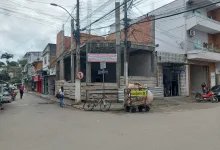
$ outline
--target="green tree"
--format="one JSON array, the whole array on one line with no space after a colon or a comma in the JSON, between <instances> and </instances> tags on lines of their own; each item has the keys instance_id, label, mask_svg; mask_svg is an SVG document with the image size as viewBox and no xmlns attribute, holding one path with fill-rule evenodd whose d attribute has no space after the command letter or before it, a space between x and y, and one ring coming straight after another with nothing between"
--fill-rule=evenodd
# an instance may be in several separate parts
<instances>
[{"instance_id":1,"label":"green tree","mask_svg":"<svg viewBox=\"0 0 220 150\"><path fill-rule=\"evenodd\" d=\"M27 63L27 59L23 58L21 59L19 59L18 62L21 66L22 67L24 67Z\"/></svg>"},{"instance_id":2,"label":"green tree","mask_svg":"<svg viewBox=\"0 0 220 150\"><path fill-rule=\"evenodd\" d=\"M8 66L12 67L10 66L15 67L19 66L18 62L14 61L10 61L9 63L8 61Z\"/></svg>"},{"instance_id":3,"label":"green tree","mask_svg":"<svg viewBox=\"0 0 220 150\"><path fill-rule=\"evenodd\" d=\"M0 74L0 80L7 81L11 80L10 79L10 77L7 71L1 71Z\"/></svg>"},{"instance_id":4,"label":"green tree","mask_svg":"<svg viewBox=\"0 0 220 150\"><path fill-rule=\"evenodd\" d=\"M0 67L5 66L5 63L4 62L0 62Z\"/></svg>"},{"instance_id":5,"label":"green tree","mask_svg":"<svg viewBox=\"0 0 220 150\"><path fill-rule=\"evenodd\" d=\"M6 59L7 65L9 61L9 60L15 56L12 54L7 53L3 53L1 56L1 59Z\"/></svg>"}]
</instances>

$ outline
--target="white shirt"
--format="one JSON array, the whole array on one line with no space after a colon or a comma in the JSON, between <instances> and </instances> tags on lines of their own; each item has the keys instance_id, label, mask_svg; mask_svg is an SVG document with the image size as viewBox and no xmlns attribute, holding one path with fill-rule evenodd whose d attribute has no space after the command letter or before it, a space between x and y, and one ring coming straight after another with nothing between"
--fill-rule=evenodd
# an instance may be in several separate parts
<instances>
[{"instance_id":1,"label":"white shirt","mask_svg":"<svg viewBox=\"0 0 220 150\"><path fill-rule=\"evenodd\" d=\"M59 91L59 94L64 96L64 92L62 92L61 88Z\"/></svg>"}]
</instances>

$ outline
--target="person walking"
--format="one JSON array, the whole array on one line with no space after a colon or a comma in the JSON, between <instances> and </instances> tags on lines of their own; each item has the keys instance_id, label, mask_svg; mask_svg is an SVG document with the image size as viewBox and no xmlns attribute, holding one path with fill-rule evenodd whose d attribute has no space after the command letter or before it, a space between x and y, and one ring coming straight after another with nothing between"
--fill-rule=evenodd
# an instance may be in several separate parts
<instances>
[{"instance_id":1,"label":"person walking","mask_svg":"<svg viewBox=\"0 0 220 150\"><path fill-rule=\"evenodd\" d=\"M63 102L64 94L64 90L62 85L59 91L59 96L60 102L60 106L63 107L64 103Z\"/></svg>"},{"instance_id":2,"label":"person walking","mask_svg":"<svg viewBox=\"0 0 220 150\"><path fill-rule=\"evenodd\" d=\"M19 89L20 93L20 99L24 98L23 97L24 91L24 87L22 85Z\"/></svg>"}]
</instances>

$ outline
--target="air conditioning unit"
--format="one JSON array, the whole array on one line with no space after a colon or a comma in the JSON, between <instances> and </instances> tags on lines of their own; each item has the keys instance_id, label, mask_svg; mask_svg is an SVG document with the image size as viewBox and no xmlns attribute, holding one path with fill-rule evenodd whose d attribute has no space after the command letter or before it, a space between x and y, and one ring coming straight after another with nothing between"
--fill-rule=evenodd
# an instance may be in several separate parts
<instances>
[{"instance_id":1,"label":"air conditioning unit","mask_svg":"<svg viewBox=\"0 0 220 150\"><path fill-rule=\"evenodd\" d=\"M189 36L191 37L195 36L196 33L195 30L189 30Z\"/></svg>"},{"instance_id":2,"label":"air conditioning unit","mask_svg":"<svg viewBox=\"0 0 220 150\"><path fill-rule=\"evenodd\" d=\"M194 2L193 0L189 0L185 3L187 3L187 6L192 6Z\"/></svg>"}]
</instances>

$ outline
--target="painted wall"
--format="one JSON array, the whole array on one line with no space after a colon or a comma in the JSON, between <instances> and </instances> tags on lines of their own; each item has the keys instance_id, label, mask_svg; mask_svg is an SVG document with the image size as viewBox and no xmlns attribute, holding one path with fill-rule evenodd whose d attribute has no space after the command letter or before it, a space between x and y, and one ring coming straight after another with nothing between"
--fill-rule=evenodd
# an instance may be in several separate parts
<instances>
[{"instance_id":1,"label":"painted wall","mask_svg":"<svg viewBox=\"0 0 220 150\"><path fill-rule=\"evenodd\" d=\"M198 50L202 50L203 48L203 44L204 42L207 43L209 42L208 38L208 34L206 32L198 31L200 30L195 30L196 33L195 36L192 37L188 36L188 50L196 50L194 49ZM194 40L198 40L201 41L201 45L199 45L195 44L198 46L195 46L194 42L196 41Z\"/></svg>"},{"instance_id":2,"label":"painted wall","mask_svg":"<svg viewBox=\"0 0 220 150\"><path fill-rule=\"evenodd\" d=\"M134 52L130 54L129 61L129 76L140 76L151 77L155 74L151 71L151 54L153 53L149 52Z\"/></svg>"}]
</instances>

